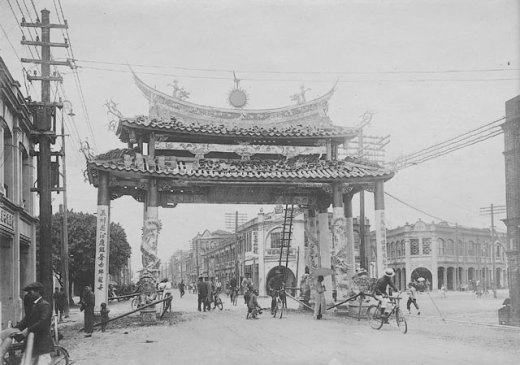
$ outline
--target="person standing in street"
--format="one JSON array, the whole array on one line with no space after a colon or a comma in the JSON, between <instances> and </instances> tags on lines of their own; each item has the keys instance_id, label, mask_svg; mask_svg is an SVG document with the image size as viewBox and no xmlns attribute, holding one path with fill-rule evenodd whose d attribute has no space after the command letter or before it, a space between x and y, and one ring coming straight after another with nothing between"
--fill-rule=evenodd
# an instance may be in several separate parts
<instances>
[{"instance_id":1,"label":"person standing in street","mask_svg":"<svg viewBox=\"0 0 520 365\"><path fill-rule=\"evenodd\" d=\"M21 334L26 337L31 331L34 335L33 352L32 364L43 365L50 365L52 360L50 354L53 348L53 343L50 331L51 323L52 309L50 304L42 298L43 286L40 282L34 282L23 289L25 290L33 301L32 307L30 311L15 327L21 330Z\"/></svg>"},{"instance_id":2,"label":"person standing in street","mask_svg":"<svg viewBox=\"0 0 520 365\"><path fill-rule=\"evenodd\" d=\"M84 311L84 323L85 337L92 337L94 318L95 296L90 286L85 286L81 303L81 307Z\"/></svg>"},{"instance_id":3,"label":"person standing in street","mask_svg":"<svg viewBox=\"0 0 520 365\"><path fill-rule=\"evenodd\" d=\"M101 328L102 332L105 332L106 328L106 323L108 322L109 318L108 313L109 315L110 310L108 309L106 303L101 303L101 307L100 311L102 324L101 323Z\"/></svg>"},{"instance_id":4,"label":"person standing in street","mask_svg":"<svg viewBox=\"0 0 520 365\"><path fill-rule=\"evenodd\" d=\"M207 287L206 283L203 282L203 278L199 276L199 280L197 284L198 298L198 310L200 313L202 304L204 312L206 311L206 300L208 292L207 291Z\"/></svg>"},{"instance_id":5,"label":"person standing in street","mask_svg":"<svg viewBox=\"0 0 520 365\"><path fill-rule=\"evenodd\" d=\"M409 282L407 292L408 296L407 307L408 313L411 314L411 304L415 304L414 305L417 311L417 314L420 315L419 307L416 300L417 296L417 291L413 284Z\"/></svg>"},{"instance_id":6,"label":"person standing in street","mask_svg":"<svg viewBox=\"0 0 520 365\"><path fill-rule=\"evenodd\" d=\"M324 277L320 275L317 279L315 301L314 314L317 320L322 319L323 314L326 309L325 293L326 289L323 283Z\"/></svg>"},{"instance_id":7,"label":"person standing in street","mask_svg":"<svg viewBox=\"0 0 520 365\"><path fill-rule=\"evenodd\" d=\"M182 282L178 285L180 293L180 298L182 298L184 296L185 292L185 285L183 280L180 281Z\"/></svg>"}]
</instances>

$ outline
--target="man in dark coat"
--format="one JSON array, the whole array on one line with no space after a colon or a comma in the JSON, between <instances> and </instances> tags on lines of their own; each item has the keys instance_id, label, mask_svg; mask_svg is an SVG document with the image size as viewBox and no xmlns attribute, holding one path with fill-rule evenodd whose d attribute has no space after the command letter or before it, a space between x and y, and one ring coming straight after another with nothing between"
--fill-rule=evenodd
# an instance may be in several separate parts
<instances>
[{"instance_id":1,"label":"man in dark coat","mask_svg":"<svg viewBox=\"0 0 520 365\"><path fill-rule=\"evenodd\" d=\"M92 337L94 319L95 295L94 294L89 286L85 286L81 303L81 307L84 311L84 323L85 337Z\"/></svg>"},{"instance_id":2,"label":"man in dark coat","mask_svg":"<svg viewBox=\"0 0 520 365\"><path fill-rule=\"evenodd\" d=\"M52 310L51 305L42 298L43 285L38 282L34 282L23 289L29 293L29 297L33 299L32 307L29 313L15 326L20 330L23 336L27 336L31 331L34 335L33 352L33 363L43 364L45 365L51 363L50 353L53 348L53 343L50 331L51 324Z\"/></svg>"},{"instance_id":3,"label":"man in dark coat","mask_svg":"<svg viewBox=\"0 0 520 365\"><path fill-rule=\"evenodd\" d=\"M207 284L203 282L203 278L199 276L199 280L197 284L198 296L198 311L201 311L201 303L205 312L206 310L206 300L208 292Z\"/></svg>"}]
</instances>

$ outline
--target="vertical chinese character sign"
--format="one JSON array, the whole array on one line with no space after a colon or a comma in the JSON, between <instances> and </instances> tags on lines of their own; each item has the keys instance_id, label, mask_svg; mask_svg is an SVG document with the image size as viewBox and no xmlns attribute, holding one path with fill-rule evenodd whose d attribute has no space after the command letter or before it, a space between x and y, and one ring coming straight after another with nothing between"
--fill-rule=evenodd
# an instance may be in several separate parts
<instances>
[{"instance_id":1,"label":"vertical chinese character sign","mask_svg":"<svg viewBox=\"0 0 520 365\"><path fill-rule=\"evenodd\" d=\"M377 276L381 275L385 269L387 265L386 239L385 210L375 210L376 228L376 253L377 257L376 266L376 270Z\"/></svg>"},{"instance_id":2,"label":"vertical chinese character sign","mask_svg":"<svg viewBox=\"0 0 520 365\"><path fill-rule=\"evenodd\" d=\"M96 246L95 269L95 275L94 290L96 302L96 308L99 308L100 304L103 302L107 303L108 297L108 285L109 241L109 228L110 224L109 213L109 206L105 205L98 205L97 212L97 225Z\"/></svg>"}]
</instances>

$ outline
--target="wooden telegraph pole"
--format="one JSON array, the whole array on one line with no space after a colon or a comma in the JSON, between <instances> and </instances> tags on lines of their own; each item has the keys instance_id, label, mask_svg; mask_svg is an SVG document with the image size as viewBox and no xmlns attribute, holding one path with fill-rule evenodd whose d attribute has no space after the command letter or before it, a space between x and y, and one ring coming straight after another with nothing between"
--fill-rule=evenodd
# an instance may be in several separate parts
<instances>
[{"instance_id":1,"label":"wooden telegraph pole","mask_svg":"<svg viewBox=\"0 0 520 365\"><path fill-rule=\"evenodd\" d=\"M41 28L41 40L32 41L22 40L21 44L41 47L41 59L28 59L22 58L20 62L41 64L41 76L27 76L29 81L41 81L41 102L31 102L30 105L34 120L34 129L32 133L33 142L39 144L39 151L35 153L38 159L38 170L37 174L38 182L36 190L39 194L40 233L39 242L39 279L44 287L44 298L51 303L53 291L52 266L52 240L51 236L52 216L51 196L52 192L51 159L51 143L55 144L56 134L55 122L56 112L56 107L62 107L61 103L51 102L50 93L50 81L62 82L62 77L55 74L51 76L50 71L50 65L71 66L70 61L51 61L51 47L69 47L68 43L51 43L50 38L50 28L68 28L67 24L50 24L49 10L43 9L41 13L41 20L34 23L28 23L22 18L21 27Z\"/></svg>"}]
</instances>

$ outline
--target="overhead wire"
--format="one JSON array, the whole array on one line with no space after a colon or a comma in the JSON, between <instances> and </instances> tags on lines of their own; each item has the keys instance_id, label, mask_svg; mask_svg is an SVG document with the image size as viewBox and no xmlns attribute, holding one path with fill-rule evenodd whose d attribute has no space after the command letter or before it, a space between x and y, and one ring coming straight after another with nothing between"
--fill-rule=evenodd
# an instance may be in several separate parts
<instances>
[{"instance_id":1,"label":"overhead wire","mask_svg":"<svg viewBox=\"0 0 520 365\"><path fill-rule=\"evenodd\" d=\"M410 204L405 202L402 200L396 197L388 192L385 192L385 196L386 195L404 205L421 213L426 215L439 221L444 221L448 223L454 224L456 223L450 222L450 221L433 215L421 209L417 208Z\"/></svg>"},{"instance_id":2,"label":"overhead wire","mask_svg":"<svg viewBox=\"0 0 520 365\"><path fill-rule=\"evenodd\" d=\"M97 150L96 140L93 129L88 110L80 77L78 72L77 67L73 66L72 69L74 77L74 81L77 89L83 111L85 115L85 119L90 135L92 139L92 143L95 150ZM60 0L58 0L58 3L60 11L58 12L56 5L56 0L53 0L57 15L59 20L63 23L65 23L65 17L62 5ZM66 38L70 47L67 48L67 52L70 53L70 57L73 61L75 59L72 42L67 28L65 28ZM61 21L60 18L60 12L61 14ZM64 34L62 28L62 34Z\"/></svg>"},{"instance_id":3,"label":"overhead wire","mask_svg":"<svg viewBox=\"0 0 520 365\"><path fill-rule=\"evenodd\" d=\"M411 158L424 153L428 152L437 148L443 147L443 145L449 144L455 142L459 139L463 138L476 132L481 133L489 130L496 127L497 123L505 119L505 117L501 117L501 118L485 124L479 127L466 132L439 143L433 145L406 156L407 158ZM485 127L486 129L482 131Z\"/></svg>"},{"instance_id":4,"label":"overhead wire","mask_svg":"<svg viewBox=\"0 0 520 365\"><path fill-rule=\"evenodd\" d=\"M127 66L149 68L175 69L187 71L218 72L234 72L261 74L316 74L337 75L346 74L344 75L365 74L431 74L454 73L490 72L519 71L520 68L493 68L471 69L436 70L428 70L376 71L280 71L274 70L270 71L264 70L237 70L217 68L195 68L179 66L150 65L142 64L131 64L119 62L113 62L93 60L74 59L78 62L100 64Z\"/></svg>"},{"instance_id":5,"label":"overhead wire","mask_svg":"<svg viewBox=\"0 0 520 365\"><path fill-rule=\"evenodd\" d=\"M516 81L520 80L520 75L519 77L481 78L477 78L451 79L429 78L389 79L332 79L288 78L281 79L277 78L240 77L241 80L264 82L294 82L333 83L387 83L410 82L480 82L503 81ZM222 80L230 80L230 76L215 76L189 75L174 73L155 72L143 71L135 71L135 73L140 74L174 77L180 78L191 79ZM118 69L78 65L78 68L102 71L124 73L130 73L133 71Z\"/></svg>"}]
</instances>

